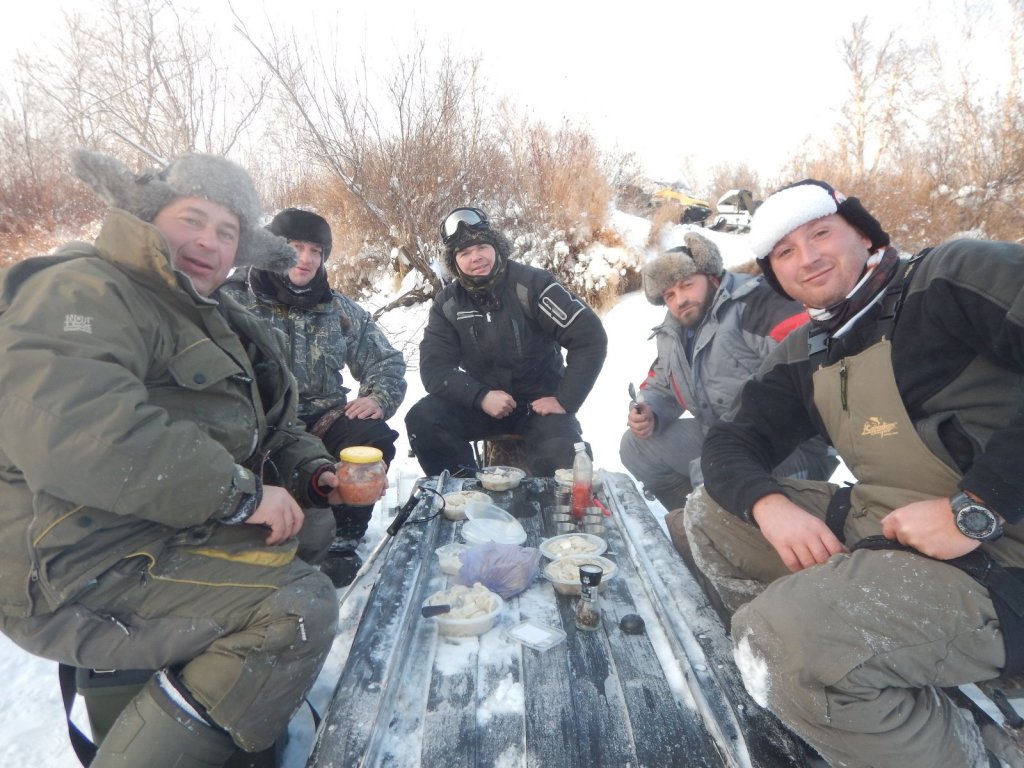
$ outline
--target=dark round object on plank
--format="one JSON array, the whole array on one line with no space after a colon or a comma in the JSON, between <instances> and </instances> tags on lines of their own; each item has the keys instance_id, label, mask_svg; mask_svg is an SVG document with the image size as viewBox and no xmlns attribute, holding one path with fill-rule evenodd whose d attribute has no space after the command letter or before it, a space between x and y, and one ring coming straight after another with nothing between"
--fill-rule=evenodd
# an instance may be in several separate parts
<instances>
[{"instance_id":1,"label":"dark round object on plank","mask_svg":"<svg viewBox=\"0 0 1024 768\"><path fill-rule=\"evenodd\" d=\"M621 630L629 634L639 635L645 633L645 623L642 617L636 614L627 614L622 617L619 625Z\"/></svg>"}]
</instances>

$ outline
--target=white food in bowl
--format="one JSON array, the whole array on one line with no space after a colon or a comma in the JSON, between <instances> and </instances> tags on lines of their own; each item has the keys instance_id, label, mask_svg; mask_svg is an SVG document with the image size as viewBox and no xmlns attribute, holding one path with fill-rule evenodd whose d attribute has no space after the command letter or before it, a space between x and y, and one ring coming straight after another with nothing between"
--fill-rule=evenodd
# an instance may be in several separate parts
<instances>
[{"instance_id":1,"label":"white food in bowl","mask_svg":"<svg viewBox=\"0 0 1024 768\"><path fill-rule=\"evenodd\" d=\"M490 503L490 496L480 491L466 490L445 494L443 498L445 502L444 511L444 516L448 519L453 521L465 519L465 512L467 504L474 502L485 503Z\"/></svg>"},{"instance_id":2,"label":"white food in bowl","mask_svg":"<svg viewBox=\"0 0 1024 768\"><path fill-rule=\"evenodd\" d=\"M584 533L569 533L550 538L541 542L539 549L546 557L553 559L573 555L583 555L587 554L600 555L606 551L607 545L605 541L598 536Z\"/></svg>"},{"instance_id":3,"label":"white food in bowl","mask_svg":"<svg viewBox=\"0 0 1024 768\"><path fill-rule=\"evenodd\" d=\"M563 487L571 488L573 483L573 470L570 468L562 468L554 470L554 478L557 484ZM603 483L602 479L595 474L592 481L592 488L595 492L602 487Z\"/></svg>"},{"instance_id":4,"label":"white food in bowl","mask_svg":"<svg viewBox=\"0 0 1024 768\"><path fill-rule=\"evenodd\" d=\"M581 591L579 572L580 565L593 564L602 568L603 574L599 587L599 591L603 591L611 579L615 577L618 569L614 562L604 557L597 555L573 555L552 560L544 569L544 575L552 584L557 593L564 595L579 595Z\"/></svg>"},{"instance_id":5,"label":"white food in bowl","mask_svg":"<svg viewBox=\"0 0 1024 768\"><path fill-rule=\"evenodd\" d=\"M440 547L435 550L439 563L440 570L447 575L457 575L461 568L463 553L470 548L468 545L455 542Z\"/></svg>"},{"instance_id":6,"label":"white food in bowl","mask_svg":"<svg viewBox=\"0 0 1024 768\"><path fill-rule=\"evenodd\" d=\"M483 488L494 491L505 491L517 487L526 475L525 471L514 467L500 466L492 466L477 472L477 478Z\"/></svg>"},{"instance_id":7,"label":"white food in bowl","mask_svg":"<svg viewBox=\"0 0 1024 768\"><path fill-rule=\"evenodd\" d=\"M492 628L503 604L501 597L487 589L479 582L470 587L456 585L447 590L433 594L425 600L424 605L451 605L451 611L436 616L439 630L442 634L457 636L467 636L483 634Z\"/></svg>"}]
</instances>

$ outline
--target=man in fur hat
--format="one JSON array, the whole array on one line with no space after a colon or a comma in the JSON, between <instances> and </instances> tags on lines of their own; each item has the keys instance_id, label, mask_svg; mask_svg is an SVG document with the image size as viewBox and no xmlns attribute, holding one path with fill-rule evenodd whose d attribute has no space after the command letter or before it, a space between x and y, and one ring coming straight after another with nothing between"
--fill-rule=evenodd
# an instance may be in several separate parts
<instances>
[{"instance_id":1,"label":"man in fur hat","mask_svg":"<svg viewBox=\"0 0 1024 768\"><path fill-rule=\"evenodd\" d=\"M332 643L338 608L331 580L302 560L326 550L333 524L328 505L340 502L333 462L320 441L307 434L295 417L295 385L279 335L217 290L233 265L288 270L296 257L285 241L257 226L261 208L247 172L221 157L194 154L176 158L161 170L135 175L115 159L81 150L73 155L75 172L111 205L95 244L77 243L13 266L0 275L0 536L0 629L25 650L68 665L99 670L158 669L118 717L100 745L92 766L220 766L237 747L252 753L266 749L281 733L313 684Z\"/></svg>"},{"instance_id":2,"label":"man in fur hat","mask_svg":"<svg viewBox=\"0 0 1024 768\"><path fill-rule=\"evenodd\" d=\"M786 335L809 319L801 306L776 294L759 276L725 271L717 244L699 232L677 228L667 235L675 241L643 265L643 292L650 303L667 307L664 321L653 329L658 355L627 417L628 428L621 440L620 457L624 465L669 511L666 521L674 543L685 558L690 557L681 515L688 495L701 481L700 460L704 439L709 429L726 415L742 386ZM827 479L836 464L821 439L800 446L774 470L778 474L809 479ZM688 410L693 418L679 418Z\"/></svg>"},{"instance_id":3,"label":"man in fur hat","mask_svg":"<svg viewBox=\"0 0 1024 768\"><path fill-rule=\"evenodd\" d=\"M427 475L474 465L470 441L498 434L522 434L531 474L551 477L555 469L572 466L575 443L582 438L576 414L596 380L607 352L607 337L599 318L582 300L565 289L550 273L511 260L509 240L491 225L485 213L475 207L452 210L440 226L449 267L457 279L435 295L420 349L420 373L428 394L411 408L405 419L411 446Z\"/></svg>"},{"instance_id":4,"label":"man in fur hat","mask_svg":"<svg viewBox=\"0 0 1024 768\"><path fill-rule=\"evenodd\" d=\"M825 182L808 179L773 193L754 215L749 240L772 286L807 306L812 321L789 336L759 375L744 385L734 419L715 425L705 441L702 463L706 485L687 502L686 524L695 559L730 608L737 659L749 691L835 766L980 768L989 765L982 736L970 713L957 707L943 689L1024 669L1024 406L1024 246L1014 243L956 239L902 261L879 223L855 197L846 197ZM850 487L779 478L771 468L799 442L815 434L829 439L857 481ZM1005 763L1021 764L1018 752Z\"/></svg>"},{"instance_id":5,"label":"man in fur hat","mask_svg":"<svg viewBox=\"0 0 1024 768\"><path fill-rule=\"evenodd\" d=\"M299 383L299 417L313 435L319 436L334 457L349 446L369 446L379 449L387 466L393 461L398 433L386 424L404 399L406 389L404 357L389 342L369 313L349 298L330 289L325 264L331 253L333 239L329 224L322 216L307 210L289 208L278 212L266 229L288 241L298 254L298 263L285 274L253 267L237 270L221 290L284 333L289 343L291 369ZM335 537L321 567L338 587L350 584L362 563L356 551L369 526L373 504L361 506L339 505L333 508L336 527ZM358 396L349 400L341 371L346 366L359 383Z\"/></svg>"}]
</instances>

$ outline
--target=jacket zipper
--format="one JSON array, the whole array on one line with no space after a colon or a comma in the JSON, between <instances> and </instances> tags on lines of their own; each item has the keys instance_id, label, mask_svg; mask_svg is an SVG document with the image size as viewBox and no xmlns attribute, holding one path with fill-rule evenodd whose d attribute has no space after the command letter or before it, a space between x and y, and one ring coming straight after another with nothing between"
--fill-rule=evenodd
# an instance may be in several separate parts
<instances>
[{"instance_id":1,"label":"jacket zipper","mask_svg":"<svg viewBox=\"0 0 1024 768\"><path fill-rule=\"evenodd\" d=\"M847 390L847 366L846 366L845 357L841 362L841 366L839 372L841 401L842 407L844 411L848 411Z\"/></svg>"}]
</instances>

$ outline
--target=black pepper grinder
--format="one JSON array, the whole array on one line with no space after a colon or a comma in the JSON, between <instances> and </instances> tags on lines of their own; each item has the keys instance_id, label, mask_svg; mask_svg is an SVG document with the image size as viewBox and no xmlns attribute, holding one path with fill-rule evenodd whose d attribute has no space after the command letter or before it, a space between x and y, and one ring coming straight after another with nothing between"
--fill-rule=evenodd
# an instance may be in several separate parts
<instances>
[{"instance_id":1,"label":"black pepper grinder","mask_svg":"<svg viewBox=\"0 0 1024 768\"><path fill-rule=\"evenodd\" d=\"M584 564L579 566L581 589L581 595L575 609L575 623L577 628L586 631L593 631L600 627L601 621L599 587L603 572L600 566L592 564Z\"/></svg>"}]
</instances>

